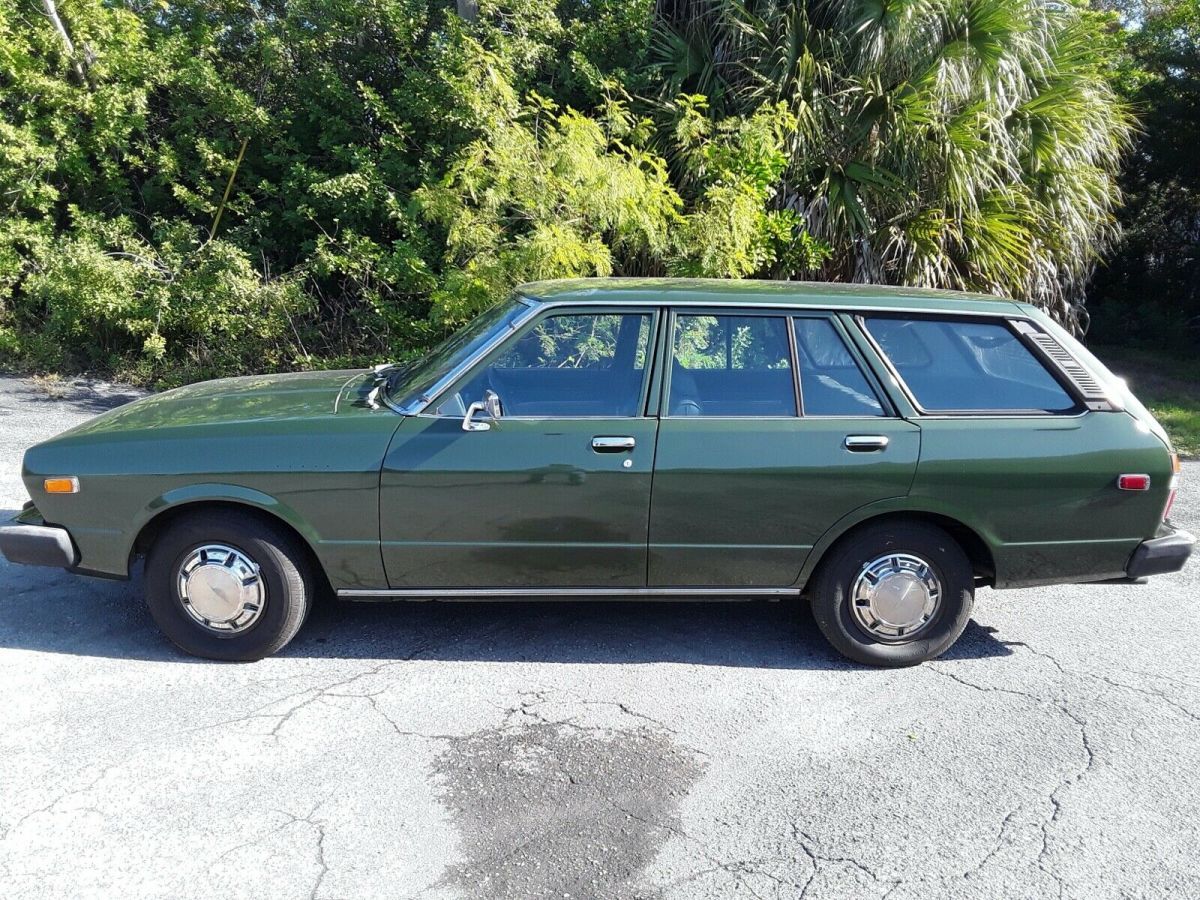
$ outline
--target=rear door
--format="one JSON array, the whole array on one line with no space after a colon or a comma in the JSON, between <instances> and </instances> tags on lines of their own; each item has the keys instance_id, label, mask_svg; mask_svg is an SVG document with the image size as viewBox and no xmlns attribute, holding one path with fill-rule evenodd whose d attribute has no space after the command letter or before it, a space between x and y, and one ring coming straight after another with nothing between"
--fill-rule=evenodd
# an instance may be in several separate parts
<instances>
[{"instance_id":1,"label":"rear door","mask_svg":"<svg viewBox=\"0 0 1200 900\"><path fill-rule=\"evenodd\" d=\"M838 519L864 504L908 493L920 451L920 428L898 417L846 338L842 324L831 315L742 309L679 309L669 317L667 354L649 528L649 582L650 586L775 587L793 585L814 543Z\"/></svg>"}]
</instances>

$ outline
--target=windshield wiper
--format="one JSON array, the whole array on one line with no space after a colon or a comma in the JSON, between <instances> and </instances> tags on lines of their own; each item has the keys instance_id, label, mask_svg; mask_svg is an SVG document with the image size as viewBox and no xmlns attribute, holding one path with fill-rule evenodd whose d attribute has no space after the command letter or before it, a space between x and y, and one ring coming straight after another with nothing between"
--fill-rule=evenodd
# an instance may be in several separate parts
<instances>
[{"instance_id":1,"label":"windshield wiper","mask_svg":"<svg viewBox=\"0 0 1200 900\"><path fill-rule=\"evenodd\" d=\"M411 372L425 358L427 354L403 363L395 362L376 364L371 371L372 387L366 398L366 403L373 409L380 408L379 398L385 391L389 392L393 389L395 381Z\"/></svg>"},{"instance_id":2,"label":"windshield wiper","mask_svg":"<svg viewBox=\"0 0 1200 900\"><path fill-rule=\"evenodd\" d=\"M378 399L385 388L389 386L390 379L395 373L391 371L400 365L396 363L382 363L374 366L371 373L372 387L366 398L367 405L373 409L381 408Z\"/></svg>"}]
</instances>

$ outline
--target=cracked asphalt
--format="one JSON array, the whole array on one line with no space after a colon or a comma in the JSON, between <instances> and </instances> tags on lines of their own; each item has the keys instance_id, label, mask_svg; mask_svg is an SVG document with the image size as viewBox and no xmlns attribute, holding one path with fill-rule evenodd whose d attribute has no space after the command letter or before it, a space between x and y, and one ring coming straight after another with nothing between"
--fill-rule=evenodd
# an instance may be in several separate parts
<instances>
[{"instance_id":1,"label":"cracked asphalt","mask_svg":"<svg viewBox=\"0 0 1200 900\"><path fill-rule=\"evenodd\" d=\"M780 604L327 604L280 656L248 666L184 658L157 633L140 599L140 584L91 580L0 564L0 897L534 898L937 897L1200 897L1200 783L1200 564L1145 586L1073 586L979 594L973 622L956 648L936 663L896 672L855 668L828 650L811 621ZM0 378L0 509L17 509L26 498L17 474L23 448L133 394L104 384L65 384L58 399L25 382ZM1174 519L1200 528L1200 464L1187 464Z\"/></svg>"}]
</instances>

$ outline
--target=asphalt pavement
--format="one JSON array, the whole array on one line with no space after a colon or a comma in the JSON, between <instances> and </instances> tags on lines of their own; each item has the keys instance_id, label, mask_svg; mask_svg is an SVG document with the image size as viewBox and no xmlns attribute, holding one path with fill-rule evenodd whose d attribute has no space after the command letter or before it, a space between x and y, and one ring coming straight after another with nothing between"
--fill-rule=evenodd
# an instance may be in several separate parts
<instances>
[{"instance_id":1,"label":"asphalt pavement","mask_svg":"<svg viewBox=\"0 0 1200 900\"><path fill-rule=\"evenodd\" d=\"M242 666L183 657L157 632L141 600L140 582L99 581L0 562L0 897L541 898L1200 897L1200 563L1144 586L1072 586L979 594L973 620L957 647L936 663L883 672L849 664L828 649L811 621L788 605L671 603L328 604L316 610L300 636L278 657ZM0 378L0 509L16 510L26 498L18 476L22 450L135 393L96 383L68 383L53 389ZM1186 464L1174 519L1200 529L1200 464Z\"/></svg>"}]
</instances>

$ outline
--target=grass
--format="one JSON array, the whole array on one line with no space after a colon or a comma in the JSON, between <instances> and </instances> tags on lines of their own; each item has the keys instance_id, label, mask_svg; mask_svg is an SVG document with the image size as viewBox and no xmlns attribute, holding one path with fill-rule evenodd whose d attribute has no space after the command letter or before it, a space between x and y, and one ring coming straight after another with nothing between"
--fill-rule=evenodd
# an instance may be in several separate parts
<instances>
[{"instance_id":1,"label":"grass","mask_svg":"<svg viewBox=\"0 0 1200 900\"><path fill-rule=\"evenodd\" d=\"M1135 394L1152 412L1167 431L1180 455L1191 458L1200 458L1200 360L1174 358L1149 351L1109 346L1092 346L1091 350L1116 374L1125 379Z\"/></svg>"},{"instance_id":2,"label":"grass","mask_svg":"<svg viewBox=\"0 0 1200 900\"><path fill-rule=\"evenodd\" d=\"M31 375L28 380L34 387L45 393L48 398L58 400L65 398L70 392L70 382L58 373Z\"/></svg>"}]
</instances>

